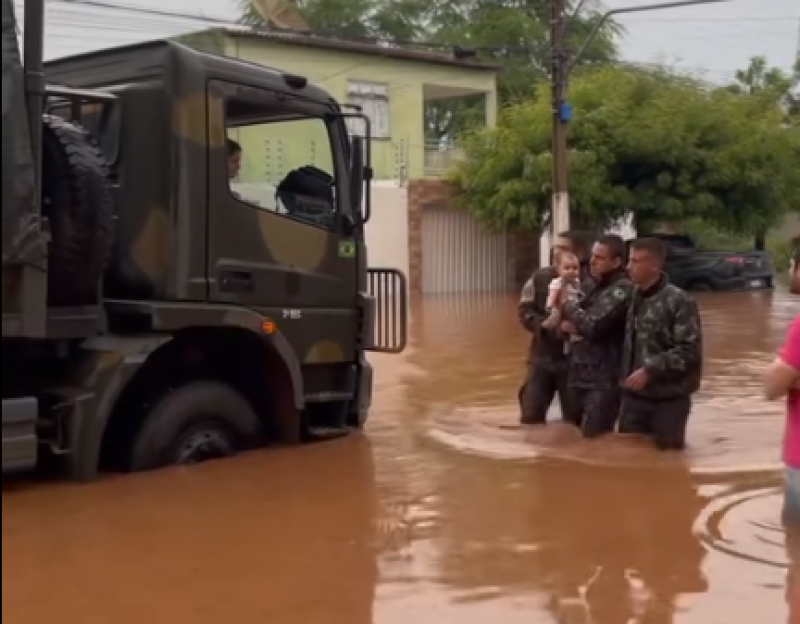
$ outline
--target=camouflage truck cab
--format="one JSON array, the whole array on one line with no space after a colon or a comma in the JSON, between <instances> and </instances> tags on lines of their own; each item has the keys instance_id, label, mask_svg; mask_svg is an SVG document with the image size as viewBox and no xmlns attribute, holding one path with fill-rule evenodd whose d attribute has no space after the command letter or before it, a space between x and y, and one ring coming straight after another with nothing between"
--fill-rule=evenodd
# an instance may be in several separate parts
<instances>
[{"instance_id":1,"label":"camouflage truck cab","mask_svg":"<svg viewBox=\"0 0 800 624\"><path fill-rule=\"evenodd\" d=\"M308 84L304 78L162 40L52 61L45 68L47 82L114 95L108 102L51 100L48 112L89 129L106 158L115 198L115 241L102 286L106 329L78 344L70 343L68 360L60 362L59 392L46 392L49 402L63 405L64 417L45 419L61 433L57 452L67 455L72 474L83 479L92 477L100 459L113 467L138 470L226 455L267 441L340 436L364 423L371 402L372 372L365 350L399 352L405 347L406 287L404 275L392 270L368 269L363 225L369 217L369 139L349 138L345 119L361 115L344 113L326 92ZM266 171L247 160L269 141L280 142L287 157ZM244 149L243 175L231 169L231 149Z\"/></svg>"}]
</instances>

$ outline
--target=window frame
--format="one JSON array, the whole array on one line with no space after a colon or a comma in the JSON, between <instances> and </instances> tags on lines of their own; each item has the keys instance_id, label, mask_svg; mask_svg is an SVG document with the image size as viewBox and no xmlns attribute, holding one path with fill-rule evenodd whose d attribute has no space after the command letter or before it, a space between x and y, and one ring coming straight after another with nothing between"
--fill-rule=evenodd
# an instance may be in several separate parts
<instances>
[{"instance_id":1,"label":"window frame","mask_svg":"<svg viewBox=\"0 0 800 624\"><path fill-rule=\"evenodd\" d=\"M359 106L370 121L371 131L371 139L382 140L390 140L392 131L390 99L389 94L389 85L386 83L368 80L348 79L347 84L347 102L352 105ZM349 135L365 138L363 131L355 127L355 120L349 120L347 124ZM383 111L383 124L379 123L372 108L376 103L382 105ZM379 91L379 92L361 91L360 87Z\"/></svg>"},{"instance_id":2,"label":"window frame","mask_svg":"<svg viewBox=\"0 0 800 624\"><path fill-rule=\"evenodd\" d=\"M283 90L223 79L214 79L209 82L207 93L215 92L222 97L221 121L225 138L229 138L229 131L255 126L291 121L318 120L325 128L332 159L333 193L333 205L334 217L332 226L328 226L251 203L237 196L226 172L227 191L231 199L241 205L328 232L337 233L341 231L343 216L350 213L347 181L348 179L347 153L341 152L341 158L337 158L337 146L341 147L348 140L333 116L336 110L322 102L301 97L294 94L288 96ZM231 119L237 119L228 116L228 103L232 100L247 101L247 98L237 95L242 91L263 94L265 115L259 119L239 124L230 124ZM267 112L271 101L280 106L284 119L275 114L270 122ZM227 167L227 147L225 147L223 164Z\"/></svg>"}]
</instances>

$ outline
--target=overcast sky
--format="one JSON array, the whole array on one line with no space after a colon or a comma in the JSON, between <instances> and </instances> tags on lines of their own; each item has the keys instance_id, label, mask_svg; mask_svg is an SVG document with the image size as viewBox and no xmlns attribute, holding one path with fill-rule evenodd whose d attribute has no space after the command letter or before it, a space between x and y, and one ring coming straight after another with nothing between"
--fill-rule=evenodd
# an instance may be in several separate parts
<instances>
[{"instance_id":1,"label":"overcast sky","mask_svg":"<svg viewBox=\"0 0 800 624\"><path fill-rule=\"evenodd\" d=\"M711 81L726 81L754 55L765 55L771 64L786 68L791 67L800 43L800 0L731 0L724 4L689 7L618 16L619 21L628 29L621 46L625 60L644 63L665 62L703 73ZM134 7L185 14L197 19L189 19L93 6L69 0L47 0L46 54L48 58L179 34L204 28L204 20L235 20L238 16L235 0L98 0L100 4ZM603 0L604 7L613 8L645 4L656 4L656 0ZM22 0L16 0L21 17Z\"/></svg>"}]
</instances>

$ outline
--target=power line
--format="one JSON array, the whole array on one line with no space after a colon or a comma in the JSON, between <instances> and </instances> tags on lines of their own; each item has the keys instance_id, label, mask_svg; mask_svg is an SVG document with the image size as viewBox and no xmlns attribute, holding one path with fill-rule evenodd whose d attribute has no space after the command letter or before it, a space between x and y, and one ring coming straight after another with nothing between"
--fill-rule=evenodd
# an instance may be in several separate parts
<instances>
[{"instance_id":1,"label":"power line","mask_svg":"<svg viewBox=\"0 0 800 624\"><path fill-rule=\"evenodd\" d=\"M225 17L216 17L193 13L139 6L131 4L111 2L103 0L50 0L50 4L56 4L80 7L80 6L123 11L169 18L189 20L220 25L239 25L239 22ZM800 15L765 16L710 17L695 17L633 18L623 20L629 23L720 23L783 22L800 19Z\"/></svg>"},{"instance_id":2,"label":"power line","mask_svg":"<svg viewBox=\"0 0 800 624\"><path fill-rule=\"evenodd\" d=\"M242 26L237 22L217 17L209 17L197 14L139 6L102 0L50 0L49 5L57 4L64 8L71 7L86 7L135 13L142 16L142 21L126 26L102 24L101 29L132 34L147 34L154 38L160 38L153 28L164 28L164 37L178 36L173 30L180 25L170 20L187 20L194 23L199 22L208 27ZM451 51L459 47L458 44L432 41L391 41L379 38L363 37L344 37L315 32L311 37L330 37L342 41L351 41L355 43L392 44L400 48ZM720 17L718 18L641 18L629 20L633 22L741 22L750 21L771 22L780 21L787 18L757 17L750 19L743 17L730 18ZM68 10L59 12L65 18L49 21L69 27L79 28L86 27L98 29L98 21L85 21L90 17L96 17L102 20L101 16L78 15ZM532 53L534 46L488 46L473 48L478 52L490 52L510 54L521 53ZM254 33L278 35L286 32L279 29L272 30L253 28ZM102 40L119 44L133 43L117 39L99 38L93 33L91 39L95 41ZM49 35L48 40L64 40L65 36ZM715 72L726 72L730 70L711 69ZM76 37L75 40L86 41L83 37ZM769 36L783 36L776 32ZM738 36L727 33L725 37ZM800 20L800 16L788 20ZM144 16L150 16L157 19L148 19ZM742 33L742 37L748 36Z\"/></svg>"}]
</instances>

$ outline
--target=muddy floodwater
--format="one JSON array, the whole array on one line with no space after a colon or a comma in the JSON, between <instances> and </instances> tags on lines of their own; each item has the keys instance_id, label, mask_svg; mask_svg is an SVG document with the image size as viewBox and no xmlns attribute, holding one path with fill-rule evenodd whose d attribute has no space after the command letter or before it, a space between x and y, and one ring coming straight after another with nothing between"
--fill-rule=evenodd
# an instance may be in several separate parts
<instances>
[{"instance_id":1,"label":"muddy floodwater","mask_svg":"<svg viewBox=\"0 0 800 624\"><path fill-rule=\"evenodd\" d=\"M583 441L558 423L536 431L511 429L518 416L514 398L522 375L527 338L517 326L511 297L456 298L427 301L414 311L412 342L403 356L376 357L377 383L372 416L365 434L330 443L253 453L234 459L140 476L106 477L96 484L26 483L4 487L2 504L3 615L8 624L271 624L783 624L789 618L789 548L779 522L782 406L761 400L761 376L799 303L778 292L702 296L707 354L706 377L690 424L690 448L684 456L664 456L630 440Z\"/></svg>"}]
</instances>

